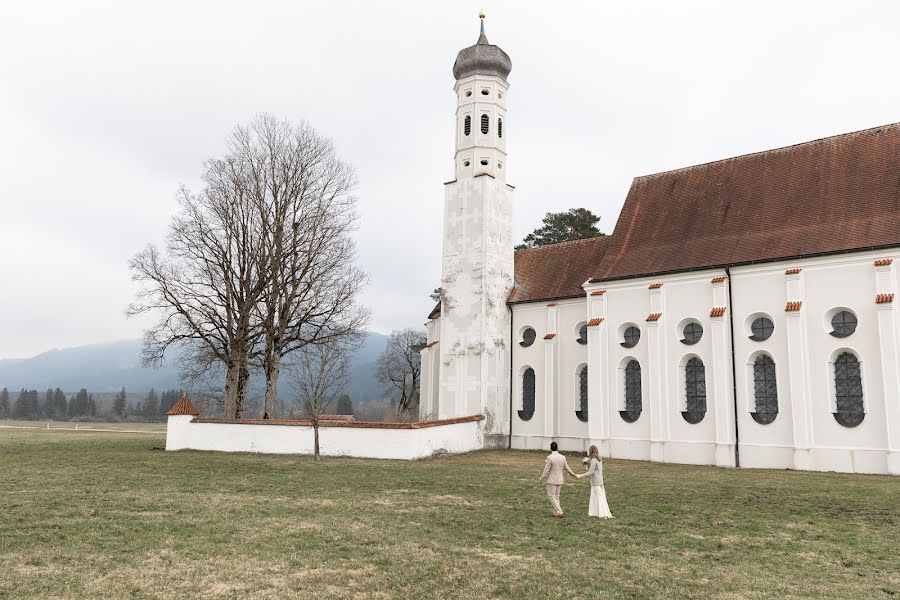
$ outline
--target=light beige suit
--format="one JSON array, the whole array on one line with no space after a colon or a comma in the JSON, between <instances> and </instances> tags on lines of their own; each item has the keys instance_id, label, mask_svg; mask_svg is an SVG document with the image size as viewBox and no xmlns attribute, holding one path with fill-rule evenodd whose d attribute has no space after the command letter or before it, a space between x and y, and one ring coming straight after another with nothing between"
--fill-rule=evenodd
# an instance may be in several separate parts
<instances>
[{"instance_id":1,"label":"light beige suit","mask_svg":"<svg viewBox=\"0 0 900 600\"><path fill-rule=\"evenodd\" d=\"M547 495L553 509L555 515L559 515L563 514L559 500L561 487L564 482L564 471L569 473L573 477L577 476L568 465L565 457L555 450L546 458L544 470L540 478L541 482L546 481L546 485Z\"/></svg>"}]
</instances>

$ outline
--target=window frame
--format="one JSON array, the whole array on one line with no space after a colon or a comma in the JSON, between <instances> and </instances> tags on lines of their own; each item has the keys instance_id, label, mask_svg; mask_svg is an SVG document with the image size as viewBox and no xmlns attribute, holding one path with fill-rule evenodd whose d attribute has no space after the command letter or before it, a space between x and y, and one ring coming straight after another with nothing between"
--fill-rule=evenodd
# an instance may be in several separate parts
<instances>
[{"instance_id":1,"label":"window frame","mask_svg":"<svg viewBox=\"0 0 900 600\"><path fill-rule=\"evenodd\" d=\"M779 413L777 382L777 365L771 355L765 352L761 352L753 356L749 366L751 389L751 396L753 400L753 410L749 411L754 421L761 425L768 425L775 421ZM773 395L760 397L760 381L765 385L769 383L769 375L771 375L771 388L767 386L765 390L771 389ZM763 371L761 379L758 371L761 361L769 364L762 364L763 369L770 368L771 372ZM764 410L760 410L761 403Z\"/></svg>"},{"instance_id":2,"label":"window frame","mask_svg":"<svg viewBox=\"0 0 900 600\"><path fill-rule=\"evenodd\" d=\"M642 377L642 368L639 360L633 357L624 358L624 366L620 368L622 375L620 380L622 385L623 395L622 410L619 410L620 417L627 423L634 423L639 419L643 410L642 386L643 382ZM634 391L634 384L637 383L637 409L634 405L634 397L629 398L629 382L632 386L631 391ZM635 377L635 371L631 366L636 366L636 382L634 381Z\"/></svg>"}]
</instances>

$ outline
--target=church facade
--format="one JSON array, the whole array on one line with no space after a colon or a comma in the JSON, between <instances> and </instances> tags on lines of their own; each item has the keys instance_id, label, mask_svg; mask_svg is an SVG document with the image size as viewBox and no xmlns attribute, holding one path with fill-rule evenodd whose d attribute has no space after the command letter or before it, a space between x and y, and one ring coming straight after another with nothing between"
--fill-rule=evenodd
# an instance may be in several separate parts
<instances>
[{"instance_id":1,"label":"church facade","mask_svg":"<svg viewBox=\"0 0 900 600\"><path fill-rule=\"evenodd\" d=\"M483 29L476 45L461 50L455 63L456 125L455 177L445 185L441 302L427 318L427 346L422 350L421 418L448 419L482 415L479 446L543 449L556 440L562 449L581 450L595 443L607 457L694 464L900 474L900 330L895 293L900 255L900 123L634 179L612 235L516 251L512 237L513 189L505 180L509 56L486 39Z\"/></svg>"}]
</instances>

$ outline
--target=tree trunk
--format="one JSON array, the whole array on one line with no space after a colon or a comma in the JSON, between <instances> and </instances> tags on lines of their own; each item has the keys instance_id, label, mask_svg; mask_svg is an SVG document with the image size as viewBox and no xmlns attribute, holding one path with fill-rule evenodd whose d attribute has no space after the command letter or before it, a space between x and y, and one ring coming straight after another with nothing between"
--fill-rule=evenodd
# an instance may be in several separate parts
<instances>
[{"instance_id":1,"label":"tree trunk","mask_svg":"<svg viewBox=\"0 0 900 600\"><path fill-rule=\"evenodd\" d=\"M266 419L274 418L276 409L276 401L277 383L280 372L281 354L279 350L274 350L266 362L266 385L264 413L263 418Z\"/></svg>"},{"instance_id":2,"label":"tree trunk","mask_svg":"<svg viewBox=\"0 0 900 600\"><path fill-rule=\"evenodd\" d=\"M313 419L314 435L314 452L315 460L320 460L319 430L319 425L318 418Z\"/></svg>"},{"instance_id":3,"label":"tree trunk","mask_svg":"<svg viewBox=\"0 0 900 600\"><path fill-rule=\"evenodd\" d=\"M229 420L234 419L237 405L238 385L238 365L233 356L230 356L227 366L226 381L224 399L224 419Z\"/></svg>"},{"instance_id":4,"label":"tree trunk","mask_svg":"<svg viewBox=\"0 0 900 600\"><path fill-rule=\"evenodd\" d=\"M234 419L241 419L243 411L249 382L249 368L247 355L245 351L241 357L238 369L237 388Z\"/></svg>"}]
</instances>

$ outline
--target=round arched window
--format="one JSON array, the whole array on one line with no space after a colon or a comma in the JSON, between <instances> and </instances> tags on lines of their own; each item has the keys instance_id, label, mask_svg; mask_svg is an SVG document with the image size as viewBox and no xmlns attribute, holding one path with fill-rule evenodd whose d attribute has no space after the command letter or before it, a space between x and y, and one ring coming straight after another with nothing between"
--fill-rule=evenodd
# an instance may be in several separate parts
<instances>
[{"instance_id":1,"label":"round arched window","mask_svg":"<svg viewBox=\"0 0 900 600\"><path fill-rule=\"evenodd\" d=\"M856 356L849 352L844 352L837 357L834 363L835 412L834 417L839 424L846 427L855 427L862 423L865 417L860 363Z\"/></svg>"},{"instance_id":2,"label":"round arched window","mask_svg":"<svg viewBox=\"0 0 900 600\"><path fill-rule=\"evenodd\" d=\"M855 332L858 323L856 315L849 311L843 310L836 313L831 320L832 330L829 335L840 338L848 337Z\"/></svg>"},{"instance_id":3,"label":"round arched window","mask_svg":"<svg viewBox=\"0 0 900 600\"><path fill-rule=\"evenodd\" d=\"M769 424L774 421L778 413L778 406L775 362L769 355L761 355L756 358L753 367L754 393L755 407L751 415L756 422L762 424Z\"/></svg>"},{"instance_id":4,"label":"round arched window","mask_svg":"<svg viewBox=\"0 0 900 600\"><path fill-rule=\"evenodd\" d=\"M587 324L581 324L578 331L578 335L577 342L583 345L587 344L588 339L587 336Z\"/></svg>"},{"instance_id":5,"label":"round arched window","mask_svg":"<svg viewBox=\"0 0 900 600\"><path fill-rule=\"evenodd\" d=\"M701 359L695 357L691 357L684 366L685 384L685 410L681 413L685 421L691 424L696 424L702 421L705 415L707 409L705 379L705 367Z\"/></svg>"},{"instance_id":6,"label":"round arched window","mask_svg":"<svg viewBox=\"0 0 900 600\"><path fill-rule=\"evenodd\" d=\"M522 331L522 339L519 344L523 347L527 347L531 346L534 342L536 338L536 331L532 328L528 327Z\"/></svg>"},{"instance_id":7,"label":"round arched window","mask_svg":"<svg viewBox=\"0 0 900 600\"><path fill-rule=\"evenodd\" d=\"M535 411L535 373L533 369L529 367L522 373L522 410L517 411L520 419L527 421L531 419Z\"/></svg>"},{"instance_id":8,"label":"round arched window","mask_svg":"<svg viewBox=\"0 0 900 600\"><path fill-rule=\"evenodd\" d=\"M641 334L640 329L635 326L629 326L624 332L623 336L624 340L620 345L625 348L632 348L636 346L640 340Z\"/></svg>"},{"instance_id":9,"label":"round arched window","mask_svg":"<svg viewBox=\"0 0 900 600\"><path fill-rule=\"evenodd\" d=\"M752 334L749 339L756 341L764 341L770 338L774 331L774 323L768 317L759 317L752 322L751 327L751 332Z\"/></svg>"},{"instance_id":10,"label":"round arched window","mask_svg":"<svg viewBox=\"0 0 900 600\"><path fill-rule=\"evenodd\" d=\"M489 130L489 118L487 114L481 114L481 131L483 134L487 134Z\"/></svg>"},{"instance_id":11,"label":"round arched window","mask_svg":"<svg viewBox=\"0 0 900 600\"><path fill-rule=\"evenodd\" d=\"M576 410L576 416L581 422L588 422L588 373L587 364L581 367L578 373L579 406L579 410Z\"/></svg>"},{"instance_id":12,"label":"round arched window","mask_svg":"<svg viewBox=\"0 0 900 600\"><path fill-rule=\"evenodd\" d=\"M703 328L698 322L690 322L683 328L683 337L681 342L687 345L693 345L701 340L703 333Z\"/></svg>"},{"instance_id":13,"label":"round arched window","mask_svg":"<svg viewBox=\"0 0 900 600\"><path fill-rule=\"evenodd\" d=\"M625 422L632 423L639 419L642 409L641 364L636 360L633 359L629 361L624 370L625 406L625 410L619 411L621 417Z\"/></svg>"}]
</instances>

